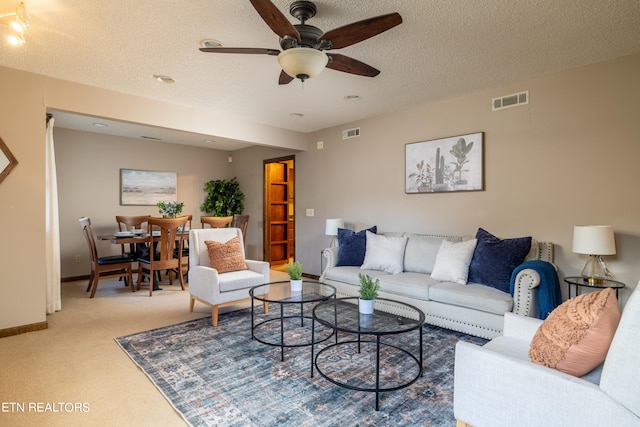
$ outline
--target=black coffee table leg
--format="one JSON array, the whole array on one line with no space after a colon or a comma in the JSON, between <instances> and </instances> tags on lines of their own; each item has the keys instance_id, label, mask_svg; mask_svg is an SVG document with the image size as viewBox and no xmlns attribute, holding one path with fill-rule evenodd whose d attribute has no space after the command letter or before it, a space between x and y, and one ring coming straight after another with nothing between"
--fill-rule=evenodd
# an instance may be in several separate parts
<instances>
[{"instance_id":1,"label":"black coffee table leg","mask_svg":"<svg viewBox=\"0 0 640 427\"><path fill-rule=\"evenodd\" d=\"M284 350L285 346L284 341L284 305L280 303L280 328L281 342L280 340L281 348L281 361L284 361Z\"/></svg>"},{"instance_id":2,"label":"black coffee table leg","mask_svg":"<svg viewBox=\"0 0 640 427\"><path fill-rule=\"evenodd\" d=\"M376 397L375 410L379 412L379 404L380 382L380 335L377 335L376 346Z\"/></svg>"}]
</instances>

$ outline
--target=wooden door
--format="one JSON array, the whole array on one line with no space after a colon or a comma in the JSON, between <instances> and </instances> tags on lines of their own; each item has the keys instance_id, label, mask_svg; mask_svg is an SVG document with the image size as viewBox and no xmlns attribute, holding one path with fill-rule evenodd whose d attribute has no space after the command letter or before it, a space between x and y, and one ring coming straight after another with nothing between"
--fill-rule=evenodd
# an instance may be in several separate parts
<instances>
[{"instance_id":1,"label":"wooden door","mask_svg":"<svg viewBox=\"0 0 640 427\"><path fill-rule=\"evenodd\" d=\"M283 265L293 258L294 251L293 198L293 159L286 160L281 159L265 162L265 259L273 266Z\"/></svg>"}]
</instances>

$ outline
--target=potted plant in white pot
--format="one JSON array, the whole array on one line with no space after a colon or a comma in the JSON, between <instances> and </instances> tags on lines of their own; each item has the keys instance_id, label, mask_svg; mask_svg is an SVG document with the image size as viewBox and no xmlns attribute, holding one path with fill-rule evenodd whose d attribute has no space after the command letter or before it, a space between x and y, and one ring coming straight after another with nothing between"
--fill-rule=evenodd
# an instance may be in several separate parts
<instances>
[{"instance_id":1,"label":"potted plant in white pot","mask_svg":"<svg viewBox=\"0 0 640 427\"><path fill-rule=\"evenodd\" d=\"M285 269L289 276L290 280L291 291L302 291L302 272L303 264L298 261L295 261L285 264Z\"/></svg>"},{"instance_id":2,"label":"potted plant in white pot","mask_svg":"<svg viewBox=\"0 0 640 427\"><path fill-rule=\"evenodd\" d=\"M378 291L380 288L379 280L377 278L375 281L368 275L367 275L361 273L358 275L360 280L359 295L359 312L362 314L372 314L374 301L378 296Z\"/></svg>"}]
</instances>

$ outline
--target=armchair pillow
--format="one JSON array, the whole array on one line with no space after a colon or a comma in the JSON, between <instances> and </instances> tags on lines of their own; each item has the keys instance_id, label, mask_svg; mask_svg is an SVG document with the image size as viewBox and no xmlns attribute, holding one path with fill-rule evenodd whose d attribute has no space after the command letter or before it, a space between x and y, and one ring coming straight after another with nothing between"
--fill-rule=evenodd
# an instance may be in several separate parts
<instances>
[{"instance_id":1,"label":"armchair pillow","mask_svg":"<svg viewBox=\"0 0 640 427\"><path fill-rule=\"evenodd\" d=\"M247 267L239 237L235 237L224 243L213 241L205 241L210 259L210 266L218 271L219 274L232 271L247 270Z\"/></svg>"},{"instance_id":2,"label":"armchair pillow","mask_svg":"<svg viewBox=\"0 0 640 427\"><path fill-rule=\"evenodd\" d=\"M457 243L451 242L447 240L443 240L435 260L435 264L430 278L440 281L449 281L465 285L468 279L469 267L477 243L477 239L470 240Z\"/></svg>"},{"instance_id":3,"label":"armchair pillow","mask_svg":"<svg viewBox=\"0 0 640 427\"><path fill-rule=\"evenodd\" d=\"M524 261L531 248L531 237L527 237L507 239L501 239L495 236L480 227L476 234L477 244L469 268L468 281L493 287L507 293L510 293L510 280L513 270Z\"/></svg>"},{"instance_id":4,"label":"armchair pillow","mask_svg":"<svg viewBox=\"0 0 640 427\"><path fill-rule=\"evenodd\" d=\"M361 268L365 269L385 271L391 274L397 274L403 272L404 256L405 248L408 240L406 237L396 236L387 236L379 235L366 231L366 249L364 259Z\"/></svg>"},{"instance_id":5,"label":"armchair pillow","mask_svg":"<svg viewBox=\"0 0 640 427\"><path fill-rule=\"evenodd\" d=\"M366 232L377 233L377 226L374 226L368 229L357 232L348 229L338 228L338 253L336 262L336 266L361 266L364 260L366 248Z\"/></svg>"},{"instance_id":6,"label":"armchair pillow","mask_svg":"<svg viewBox=\"0 0 640 427\"><path fill-rule=\"evenodd\" d=\"M619 307L613 289L608 288L602 291L583 294L566 301L554 310L540 326L533 338L530 345L529 356L533 362L545 366L576 376L581 376L585 375L604 361L616 330L621 316Z\"/></svg>"}]
</instances>

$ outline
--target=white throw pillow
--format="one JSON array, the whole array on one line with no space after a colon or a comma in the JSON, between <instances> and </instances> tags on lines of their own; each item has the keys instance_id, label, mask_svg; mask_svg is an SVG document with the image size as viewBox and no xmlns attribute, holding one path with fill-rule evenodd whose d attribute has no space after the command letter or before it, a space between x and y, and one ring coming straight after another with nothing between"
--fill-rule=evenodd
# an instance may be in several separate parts
<instances>
[{"instance_id":1,"label":"white throw pillow","mask_svg":"<svg viewBox=\"0 0 640 427\"><path fill-rule=\"evenodd\" d=\"M375 234L368 231L366 233L366 246L365 257L361 269L379 270L388 272L392 274L397 274L403 271L404 254L407 241L407 237L395 236L387 236Z\"/></svg>"},{"instance_id":2,"label":"white throw pillow","mask_svg":"<svg viewBox=\"0 0 640 427\"><path fill-rule=\"evenodd\" d=\"M477 243L477 239L455 243L445 240L443 240L437 255L432 273L430 278L440 281L449 281L461 284L466 284L467 282L469 267Z\"/></svg>"}]
</instances>

